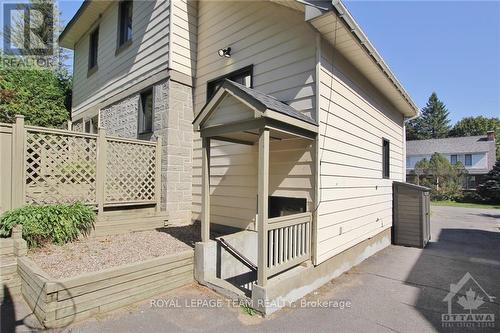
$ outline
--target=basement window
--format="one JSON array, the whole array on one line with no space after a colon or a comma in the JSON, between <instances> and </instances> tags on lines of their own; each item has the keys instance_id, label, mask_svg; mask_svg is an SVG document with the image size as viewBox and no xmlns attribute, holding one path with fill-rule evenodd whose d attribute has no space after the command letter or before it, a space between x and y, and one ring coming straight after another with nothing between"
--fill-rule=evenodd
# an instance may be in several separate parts
<instances>
[{"instance_id":1,"label":"basement window","mask_svg":"<svg viewBox=\"0 0 500 333\"><path fill-rule=\"evenodd\" d=\"M231 80L232 81L243 85L247 87L252 88L253 82L252 83L253 69L253 65L246 67L230 73L217 78L207 83L207 102L214 96L218 88L221 86L225 79Z\"/></svg>"},{"instance_id":2,"label":"basement window","mask_svg":"<svg viewBox=\"0 0 500 333\"><path fill-rule=\"evenodd\" d=\"M138 123L138 133L140 137L143 134L147 134L152 132L153 112L153 95L152 88L140 94L139 108Z\"/></svg>"},{"instance_id":3,"label":"basement window","mask_svg":"<svg viewBox=\"0 0 500 333\"><path fill-rule=\"evenodd\" d=\"M98 132L98 116L95 116L91 118L85 120L84 126L84 130L86 133L97 134Z\"/></svg>"},{"instance_id":4,"label":"basement window","mask_svg":"<svg viewBox=\"0 0 500 333\"><path fill-rule=\"evenodd\" d=\"M384 179L389 179L390 177L390 144L389 140L385 139L382 139L383 143L382 144L382 175Z\"/></svg>"}]
</instances>

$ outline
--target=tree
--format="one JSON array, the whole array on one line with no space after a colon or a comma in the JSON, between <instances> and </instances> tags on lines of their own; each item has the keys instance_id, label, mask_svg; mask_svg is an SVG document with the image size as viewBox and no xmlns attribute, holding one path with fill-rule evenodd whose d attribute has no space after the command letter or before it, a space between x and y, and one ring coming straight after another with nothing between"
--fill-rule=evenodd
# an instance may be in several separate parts
<instances>
[{"instance_id":1,"label":"tree","mask_svg":"<svg viewBox=\"0 0 500 333\"><path fill-rule=\"evenodd\" d=\"M482 197L493 202L500 203L500 160L499 158L491 171L485 176L481 179L480 183L477 187L477 193Z\"/></svg>"},{"instance_id":2,"label":"tree","mask_svg":"<svg viewBox=\"0 0 500 333\"><path fill-rule=\"evenodd\" d=\"M430 97L425 107L421 110L421 116L411 121L407 124L407 140L413 140L430 139L443 138L447 137L450 127L449 113L444 103L440 101L435 92L433 92Z\"/></svg>"},{"instance_id":3,"label":"tree","mask_svg":"<svg viewBox=\"0 0 500 333\"><path fill-rule=\"evenodd\" d=\"M42 59L50 59L50 62L56 70L60 70L65 67L64 63L69 57L67 50L58 46L56 37L63 29L62 23L58 18L62 15L58 10L57 1L49 0L28 0L28 4L37 10L30 16L30 20L32 28L29 52L22 47L19 48L19 53L14 56L23 58ZM4 31L2 31L3 39L8 37L13 45L24 46L25 40L25 28L24 17L14 15L10 26L4 26ZM21 4L26 6L26 3Z\"/></svg>"},{"instance_id":4,"label":"tree","mask_svg":"<svg viewBox=\"0 0 500 333\"><path fill-rule=\"evenodd\" d=\"M461 185L468 172L460 161L453 166L442 154L435 153L431 156L430 160L424 159L415 164L414 172L417 176L417 184L429 187L431 188L431 196L433 200L446 200L450 199L454 200L460 197L461 193Z\"/></svg>"},{"instance_id":5,"label":"tree","mask_svg":"<svg viewBox=\"0 0 500 333\"><path fill-rule=\"evenodd\" d=\"M440 186L444 186L443 182L444 184L445 179L453 174L453 167L449 161L441 154L436 152L431 157L429 164L429 170L433 177L434 177L436 189L439 190Z\"/></svg>"},{"instance_id":6,"label":"tree","mask_svg":"<svg viewBox=\"0 0 500 333\"><path fill-rule=\"evenodd\" d=\"M422 176L428 176L428 173L430 168L429 161L425 158L416 163L414 169L414 173L415 173L417 177L416 178L417 185L420 185L420 181Z\"/></svg>"},{"instance_id":7,"label":"tree","mask_svg":"<svg viewBox=\"0 0 500 333\"><path fill-rule=\"evenodd\" d=\"M475 117L466 117L457 122L450 131L449 136L454 137L473 136L484 135L490 130L496 131L496 136L500 135L500 119L495 117L489 118L482 116Z\"/></svg>"},{"instance_id":8,"label":"tree","mask_svg":"<svg viewBox=\"0 0 500 333\"><path fill-rule=\"evenodd\" d=\"M59 127L69 118L68 97L70 84L70 80L69 76L47 70L34 67L29 69L17 69L8 67L0 68L0 122L13 122L16 114L21 114L25 116L27 124L39 126L52 127Z\"/></svg>"},{"instance_id":9,"label":"tree","mask_svg":"<svg viewBox=\"0 0 500 333\"><path fill-rule=\"evenodd\" d=\"M71 106L71 78L64 64L66 52L56 44L55 37L61 28L57 13L57 2L50 0L29 0L28 3L34 10L30 12L31 29L29 50L21 47L17 53L0 55L1 64L10 64L0 67L0 122L13 122L15 114L25 115L27 124L51 127L59 127L68 119ZM24 46L25 38L24 16L13 16L11 26L6 26L2 32L4 38L9 38L13 45ZM52 48L54 52L46 52ZM18 5L25 6L26 2ZM40 64L46 64L43 68Z\"/></svg>"}]
</instances>

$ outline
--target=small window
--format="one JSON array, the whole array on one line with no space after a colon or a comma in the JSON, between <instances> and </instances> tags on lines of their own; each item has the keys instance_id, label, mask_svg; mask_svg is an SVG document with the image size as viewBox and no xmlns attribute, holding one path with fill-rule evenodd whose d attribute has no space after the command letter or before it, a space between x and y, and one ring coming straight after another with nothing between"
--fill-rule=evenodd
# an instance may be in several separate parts
<instances>
[{"instance_id":1,"label":"small window","mask_svg":"<svg viewBox=\"0 0 500 333\"><path fill-rule=\"evenodd\" d=\"M279 197L277 196L269 196L268 207L268 217L271 218L290 215L295 214L306 212L307 208L307 202L306 198Z\"/></svg>"},{"instance_id":2,"label":"small window","mask_svg":"<svg viewBox=\"0 0 500 333\"><path fill-rule=\"evenodd\" d=\"M152 133L153 108L153 95L152 90L148 90L140 94L139 112L138 119L138 131L139 135L143 134Z\"/></svg>"},{"instance_id":3,"label":"small window","mask_svg":"<svg viewBox=\"0 0 500 333\"><path fill-rule=\"evenodd\" d=\"M470 154L465 154L465 166L472 166L472 155Z\"/></svg>"},{"instance_id":4,"label":"small window","mask_svg":"<svg viewBox=\"0 0 500 333\"><path fill-rule=\"evenodd\" d=\"M383 178L388 179L390 178L390 143L387 139L383 139L382 152L382 174Z\"/></svg>"},{"instance_id":5,"label":"small window","mask_svg":"<svg viewBox=\"0 0 500 333\"><path fill-rule=\"evenodd\" d=\"M94 116L93 118L86 119L85 121L84 130L86 133L97 134L98 130L98 116Z\"/></svg>"},{"instance_id":6,"label":"small window","mask_svg":"<svg viewBox=\"0 0 500 333\"><path fill-rule=\"evenodd\" d=\"M467 189L472 189L476 188L476 183L477 185L476 178L474 175L472 175L468 177L467 182Z\"/></svg>"},{"instance_id":7,"label":"small window","mask_svg":"<svg viewBox=\"0 0 500 333\"><path fill-rule=\"evenodd\" d=\"M98 48L99 32L99 28L97 28L90 34L89 39L89 58L88 67L89 71L95 69L97 69L98 61Z\"/></svg>"},{"instance_id":8,"label":"small window","mask_svg":"<svg viewBox=\"0 0 500 333\"><path fill-rule=\"evenodd\" d=\"M122 46L127 42L131 41L132 37L132 25L133 5L132 1L126 0L119 3L119 28L118 43L118 47Z\"/></svg>"},{"instance_id":9,"label":"small window","mask_svg":"<svg viewBox=\"0 0 500 333\"><path fill-rule=\"evenodd\" d=\"M452 165L458 164L457 163L458 160L457 155L451 155L450 160Z\"/></svg>"},{"instance_id":10,"label":"small window","mask_svg":"<svg viewBox=\"0 0 500 333\"><path fill-rule=\"evenodd\" d=\"M252 87L252 80L253 66L249 66L244 68L228 74L211 81L207 83L207 101L211 99L214 95L218 88L221 86L225 79L227 79L243 85L250 88Z\"/></svg>"}]
</instances>

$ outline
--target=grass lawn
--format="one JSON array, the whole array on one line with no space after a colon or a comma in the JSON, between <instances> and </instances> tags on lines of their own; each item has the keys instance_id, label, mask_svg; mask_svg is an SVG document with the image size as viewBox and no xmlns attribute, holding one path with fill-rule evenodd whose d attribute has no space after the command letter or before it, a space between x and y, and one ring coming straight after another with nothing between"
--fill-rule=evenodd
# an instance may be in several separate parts
<instances>
[{"instance_id":1,"label":"grass lawn","mask_svg":"<svg viewBox=\"0 0 500 333\"><path fill-rule=\"evenodd\" d=\"M493 209L500 209L500 205L492 204L469 203L464 203L448 200L446 201L433 201L432 200L431 205L438 206L449 206L467 208L474 208Z\"/></svg>"}]
</instances>

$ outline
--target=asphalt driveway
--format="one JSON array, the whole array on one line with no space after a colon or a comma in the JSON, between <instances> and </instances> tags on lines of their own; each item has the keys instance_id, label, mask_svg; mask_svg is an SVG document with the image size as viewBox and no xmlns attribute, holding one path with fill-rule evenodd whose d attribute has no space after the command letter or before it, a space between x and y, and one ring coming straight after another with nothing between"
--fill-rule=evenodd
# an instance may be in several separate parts
<instances>
[{"instance_id":1,"label":"asphalt driveway","mask_svg":"<svg viewBox=\"0 0 500 333\"><path fill-rule=\"evenodd\" d=\"M209 290L196 286L188 286L132 307L95 319L76 324L66 330L73 332L305 332L367 332L500 331L500 210L471 209L450 207L432 207L431 223L432 241L425 250L395 246L390 246L351 270L295 304L295 308L287 308L266 319L249 315L239 306L230 304ZM465 296L461 312L495 314L494 328L492 323L453 323L454 327L443 327L442 314L448 313L448 306L444 299L450 291L450 284L456 284L463 278L467 280L463 291L458 291L458 296ZM473 280L464 278L468 272L482 289L478 289ZM27 328L19 321L18 332ZM467 295L468 289L473 290L477 294ZM454 299L454 309L460 306ZM493 300L487 296L497 296Z\"/></svg>"}]
</instances>

